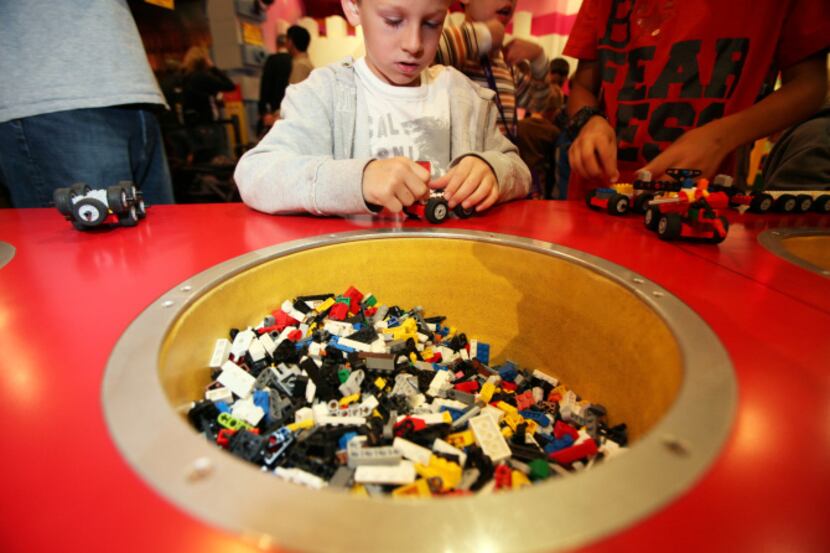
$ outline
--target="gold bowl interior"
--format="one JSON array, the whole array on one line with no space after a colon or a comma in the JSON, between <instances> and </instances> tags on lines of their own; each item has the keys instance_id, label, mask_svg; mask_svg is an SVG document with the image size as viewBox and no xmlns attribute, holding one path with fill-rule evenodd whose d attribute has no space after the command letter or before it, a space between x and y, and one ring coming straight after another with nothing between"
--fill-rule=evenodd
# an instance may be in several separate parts
<instances>
[{"instance_id":1,"label":"gold bowl interior","mask_svg":"<svg viewBox=\"0 0 830 553\"><path fill-rule=\"evenodd\" d=\"M830 234L815 234L817 235L795 236L786 237L782 242L783 246L790 254L824 270L830 270Z\"/></svg>"},{"instance_id":2,"label":"gold bowl interior","mask_svg":"<svg viewBox=\"0 0 830 553\"><path fill-rule=\"evenodd\" d=\"M632 442L647 433L667 411L676 399L683 376L683 364L678 343L665 321L630 289L579 262L526 249L497 243L428 237L361 240L320 246L273 258L231 275L200 296L182 311L164 338L159 357L158 376L170 404L181 411L191 402L202 398L211 374L207 366L216 338L227 337L229 329L253 326L287 299L306 294L344 292L351 284L365 293L373 293L381 303L408 308L417 305L424 306L426 316L446 315L448 324L491 346L491 365L509 359L526 368L539 369L560 379L584 398L607 407L610 424L627 423Z\"/></svg>"}]
</instances>

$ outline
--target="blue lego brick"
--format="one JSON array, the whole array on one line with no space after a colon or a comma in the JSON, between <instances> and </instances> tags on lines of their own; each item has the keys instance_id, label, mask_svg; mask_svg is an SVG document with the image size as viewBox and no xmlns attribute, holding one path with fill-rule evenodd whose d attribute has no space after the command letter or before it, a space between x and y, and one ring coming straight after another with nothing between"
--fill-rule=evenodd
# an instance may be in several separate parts
<instances>
[{"instance_id":1,"label":"blue lego brick","mask_svg":"<svg viewBox=\"0 0 830 553\"><path fill-rule=\"evenodd\" d=\"M337 337L333 336L329 342L329 346L331 346L337 349L346 353L351 353L357 351L353 348L348 346L340 345Z\"/></svg>"},{"instance_id":2,"label":"blue lego brick","mask_svg":"<svg viewBox=\"0 0 830 553\"><path fill-rule=\"evenodd\" d=\"M473 356L477 359L482 363L486 365L490 363L490 346L491 345L479 342L478 341L476 350Z\"/></svg>"},{"instance_id":3,"label":"blue lego brick","mask_svg":"<svg viewBox=\"0 0 830 553\"><path fill-rule=\"evenodd\" d=\"M266 422L269 422L270 402L270 396L268 392L263 390L255 390L253 394L253 404L261 408L265 414Z\"/></svg>"},{"instance_id":4,"label":"blue lego brick","mask_svg":"<svg viewBox=\"0 0 830 553\"><path fill-rule=\"evenodd\" d=\"M528 409L518 412L522 417L533 420L538 423L542 427L547 427L551 422L550 418L543 413Z\"/></svg>"},{"instance_id":5,"label":"blue lego brick","mask_svg":"<svg viewBox=\"0 0 830 553\"><path fill-rule=\"evenodd\" d=\"M504 380L511 382L514 381L518 373L517 369L515 365L509 361L507 361L497 369L500 377Z\"/></svg>"},{"instance_id":6,"label":"blue lego brick","mask_svg":"<svg viewBox=\"0 0 830 553\"><path fill-rule=\"evenodd\" d=\"M218 402L214 402L215 407L219 410L220 413L226 413L230 414L231 413L231 409L228 403L224 401L216 401Z\"/></svg>"},{"instance_id":7,"label":"blue lego brick","mask_svg":"<svg viewBox=\"0 0 830 553\"><path fill-rule=\"evenodd\" d=\"M566 435L561 438L553 440L544 447L544 451L548 455L552 453L571 446L574 442L574 439L570 435Z\"/></svg>"},{"instance_id":8,"label":"blue lego brick","mask_svg":"<svg viewBox=\"0 0 830 553\"><path fill-rule=\"evenodd\" d=\"M449 412L453 421L454 421L463 415L465 411L463 411L445 406L441 406L439 409L439 413L444 412Z\"/></svg>"},{"instance_id":9,"label":"blue lego brick","mask_svg":"<svg viewBox=\"0 0 830 553\"><path fill-rule=\"evenodd\" d=\"M338 449L343 450L347 448L347 445L350 440L358 436L358 433L354 432L348 432L343 434L340 438L338 442Z\"/></svg>"}]
</instances>

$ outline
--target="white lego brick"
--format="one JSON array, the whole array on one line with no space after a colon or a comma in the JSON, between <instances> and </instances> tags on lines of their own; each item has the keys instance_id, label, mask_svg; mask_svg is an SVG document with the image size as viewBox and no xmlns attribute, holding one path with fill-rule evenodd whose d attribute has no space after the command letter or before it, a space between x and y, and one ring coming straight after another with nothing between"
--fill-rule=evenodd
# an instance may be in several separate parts
<instances>
[{"instance_id":1,"label":"white lego brick","mask_svg":"<svg viewBox=\"0 0 830 553\"><path fill-rule=\"evenodd\" d=\"M453 350L445 346L437 346L437 352L441 354L443 364L447 364L453 360L458 355Z\"/></svg>"},{"instance_id":2,"label":"white lego brick","mask_svg":"<svg viewBox=\"0 0 830 553\"><path fill-rule=\"evenodd\" d=\"M313 418L318 425L320 424L320 419L324 417L331 417L329 408L326 403L319 402L312 405Z\"/></svg>"},{"instance_id":3,"label":"white lego brick","mask_svg":"<svg viewBox=\"0 0 830 553\"><path fill-rule=\"evenodd\" d=\"M470 359L469 355L466 349L467 348L461 348L457 353L457 354L462 360L467 361Z\"/></svg>"},{"instance_id":4,"label":"white lego brick","mask_svg":"<svg viewBox=\"0 0 830 553\"><path fill-rule=\"evenodd\" d=\"M325 345L317 342L311 342L308 347L308 355L313 359L320 359L322 353L325 349Z\"/></svg>"},{"instance_id":5,"label":"white lego brick","mask_svg":"<svg viewBox=\"0 0 830 553\"><path fill-rule=\"evenodd\" d=\"M535 386L537 387L533 387L531 391L533 396L534 402L534 404L538 403L544 400L544 391L541 387Z\"/></svg>"},{"instance_id":6,"label":"white lego brick","mask_svg":"<svg viewBox=\"0 0 830 553\"><path fill-rule=\"evenodd\" d=\"M229 340L223 338L216 341L209 365L210 369L216 369L221 367L224 362L228 360L231 347L231 344Z\"/></svg>"},{"instance_id":7,"label":"white lego brick","mask_svg":"<svg viewBox=\"0 0 830 553\"><path fill-rule=\"evenodd\" d=\"M254 426L258 425L265 414L263 409L253 403L252 397L238 400L233 404L231 414L235 417L242 420Z\"/></svg>"},{"instance_id":8,"label":"white lego brick","mask_svg":"<svg viewBox=\"0 0 830 553\"><path fill-rule=\"evenodd\" d=\"M349 323L327 319L324 324L324 330L335 336L344 337L354 334L355 330L353 325Z\"/></svg>"},{"instance_id":9,"label":"white lego brick","mask_svg":"<svg viewBox=\"0 0 830 553\"><path fill-rule=\"evenodd\" d=\"M351 468L367 465L398 465L401 461L401 455L392 446L370 447L364 445L366 439L363 435L352 439L348 442L347 447L348 466Z\"/></svg>"},{"instance_id":10,"label":"white lego brick","mask_svg":"<svg viewBox=\"0 0 830 553\"><path fill-rule=\"evenodd\" d=\"M411 409L418 409L422 405L427 403L425 395L420 393L412 395L407 398L407 402Z\"/></svg>"},{"instance_id":11,"label":"white lego brick","mask_svg":"<svg viewBox=\"0 0 830 553\"><path fill-rule=\"evenodd\" d=\"M274 339L275 347L279 346L282 342L286 340L288 335L296 328L289 326L283 329L278 336Z\"/></svg>"},{"instance_id":12,"label":"white lego brick","mask_svg":"<svg viewBox=\"0 0 830 553\"><path fill-rule=\"evenodd\" d=\"M256 335L254 331L250 329L246 329L237 333L231 346L230 354L234 356L234 359L240 359L248 350L251 343L256 337Z\"/></svg>"},{"instance_id":13,"label":"white lego brick","mask_svg":"<svg viewBox=\"0 0 830 553\"><path fill-rule=\"evenodd\" d=\"M499 462L512 456L511 450L499 430L498 426L489 415L483 414L470 419L468 424L473 433L477 443L482 449L485 454L495 463Z\"/></svg>"},{"instance_id":14,"label":"white lego brick","mask_svg":"<svg viewBox=\"0 0 830 553\"><path fill-rule=\"evenodd\" d=\"M275 476L293 483L303 485L315 489L320 489L327 486L327 482L317 476L297 468L290 468L276 467L273 472Z\"/></svg>"},{"instance_id":15,"label":"white lego brick","mask_svg":"<svg viewBox=\"0 0 830 553\"><path fill-rule=\"evenodd\" d=\"M204 394L206 399L213 402L224 401L228 403L232 402L233 398L231 390L226 387L220 387L208 391Z\"/></svg>"},{"instance_id":16,"label":"white lego brick","mask_svg":"<svg viewBox=\"0 0 830 553\"><path fill-rule=\"evenodd\" d=\"M312 404L316 396L316 385L310 378L306 385L306 392L305 396L307 403Z\"/></svg>"},{"instance_id":17,"label":"white lego brick","mask_svg":"<svg viewBox=\"0 0 830 553\"><path fill-rule=\"evenodd\" d=\"M281 307L282 311L289 315L292 318L298 321L303 321L305 317L305 314L293 307L293 302L290 300L285 300Z\"/></svg>"},{"instance_id":18,"label":"white lego brick","mask_svg":"<svg viewBox=\"0 0 830 553\"><path fill-rule=\"evenodd\" d=\"M346 397L360 392L360 387L365 377L364 370L360 369L350 373L350 374L346 381L339 386L339 390L344 397Z\"/></svg>"},{"instance_id":19,"label":"white lego brick","mask_svg":"<svg viewBox=\"0 0 830 553\"><path fill-rule=\"evenodd\" d=\"M484 415L490 416L497 425L501 422L505 414L502 410L492 406L488 404L483 407L481 411Z\"/></svg>"},{"instance_id":20,"label":"white lego brick","mask_svg":"<svg viewBox=\"0 0 830 553\"><path fill-rule=\"evenodd\" d=\"M413 417L423 420L426 425L446 424L450 424L452 421L451 415L447 412L438 413L430 412L418 413L417 416L413 415ZM404 419L407 415L402 415L397 418L398 422Z\"/></svg>"},{"instance_id":21,"label":"white lego brick","mask_svg":"<svg viewBox=\"0 0 830 553\"><path fill-rule=\"evenodd\" d=\"M425 343L429 341L429 336L419 332L417 332L416 335L419 343L421 344Z\"/></svg>"},{"instance_id":22,"label":"white lego brick","mask_svg":"<svg viewBox=\"0 0 830 553\"><path fill-rule=\"evenodd\" d=\"M417 369L422 371L435 372L435 368L433 367L431 363L420 361L415 361L414 364Z\"/></svg>"},{"instance_id":23,"label":"white lego brick","mask_svg":"<svg viewBox=\"0 0 830 553\"><path fill-rule=\"evenodd\" d=\"M432 411L437 412L439 411L441 407L444 407L461 411L465 411L469 406L463 402L451 399L441 398L434 398L431 404Z\"/></svg>"},{"instance_id":24,"label":"white lego brick","mask_svg":"<svg viewBox=\"0 0 830 553\"><path fill-rule=\"evenodd\" d=\"M370 352L375 353L386 353L386 344L383 338L380 337L374 341L370 345Z\"/></svg>"},{"instance_id":25,"label":"white lego brick","mask_svg":"<svg viewBox=\"0 0 830 553\"><path fill-rule=\"evenodd\" d=\"M253 339L249 345L248 352L253 362L257 362L262 360L266 358L266 350L262 344L259 339Z\"/></svg>"},{"instance_id":26,"label":"white lego brick","mask_svg":"<svg viewBox=\"0 0 830 553\"><path fill-rule=\"evenodd\" d=\"M408 484L414 482L416 478L416 471L413 463L409 461L404 460L395 465L361 465L356 468L354 479L356 483L367 484L378 484L401 485Z\"/></svg>"},{"instance_id":27,"label":"white lego brick","mask_svg":"<svg viewBox=\"0 0 830 553\"><path fill-rule=\"evenodd\" d=\"M294 422L302 422L309 419L314 420L314 414L312 408L308 407L304 407L296 410L294 418Z\"/></svg>"},{"instance_id":28,"label":"white lego brick","mask_svg":"<svg viewBox=\"0 0 830 553\"><path fill-rule=\"evenodd\" d=\"M559 380L553 376L543 372L538 369L535 369L532 374L533 376L550 384L555 387L559 385Z\"/></svg>"},{"instance_id":29,"label":"white lego brick","mask_svg":"<svg viewBox=\"0 0 830 553\"><path fill-rule=\"evenodd\" d=\"M612 440L605 439L603 443L599 448L598 451L604 454L607 460L608 459L618 456L627 449L621 446L617 443Z\"/></svg>"},{"instance_id":30,"label":"white lego brick","mask_svg":"<svg viewBox=\"0 0 830 553\"><path fill-rule=\"evenodd\" d=\"M393 442L393 446L396 451L400 452L403 457L411 461L425 465L429 464L432 454L430 450L403 438L396 437Z\"/></svg>"},{"instance_id":31,"label":"white lego brick","mask_svg":"<svg viewBox=\"0 0 830 553\"><path fill-rule=\"evenodd\" d=\"M370 414L377 406L378 408L379 402L374 395L369 395L366 397L364 397L361 403L361 407L368 408Z\"/></svg>"},{"instance_id":32,"label":"white lego brick","mask_svg":"<svg viewBox=\"0 0 830 553\"><path fill-rule=\"evenodd\" d=\"M272 356L276 349L277 345L272 338L269 333L264 333L258 337L259 342L268 354Z\"/></svg>"},{"instance_id":33,"label":"white lego brick","mask_svg":"<svg viewBox=\"0 0 830 553\"><path fill-rule=\"evenodd\" d=\"M438 396L443 395L446 391L452 387L451 380L452 382L452 375L446 370L435 371L435 375L429 385L428 394L434 396Z\"/></svg>"},{"instance_id":34,"label":"white lego brick","mask_svg":"<svg viewBox=\"0 0 830 553\"><path fill-rule=\"evenodd\" d=\"M366 423L366 418L361 416L334 416L326 414L315 419L318 425L340 426L345 425L352 425L359 426Z\"/></svg>"},{"instance_id":35,"label":"white lego brick","mask_svg":"<svg viewBox=\"0 0 830 553\"><path fill-rule=\"evenodd\" d=\"M236 395L241 398L246 398L251 395L254 385L256 379L231 361L226 361L222 366L222 371L217 380L219 383L228 388Z\"/></svg>"},{"instance_id":36,"label":"white lego brick","mask_svg":"<svg viewBox=\"0 0 830 553\"><path fill-rule=\"evenodd\" d=\"M459 463L462 468L465 465L467 456L462 450L455 447L440 438L434 441L432 447L433 451L457 456L459 459Z\"/></svg>"}]
</instances>

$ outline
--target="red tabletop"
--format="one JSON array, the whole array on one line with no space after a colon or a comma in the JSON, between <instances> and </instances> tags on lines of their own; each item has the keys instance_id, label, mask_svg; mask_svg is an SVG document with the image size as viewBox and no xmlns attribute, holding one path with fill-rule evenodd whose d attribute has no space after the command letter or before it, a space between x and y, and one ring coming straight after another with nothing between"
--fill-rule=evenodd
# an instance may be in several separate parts
<instances>
[{"instance_id":1,"label":"red tabletop","mask_svg":"<svg viewBox=\"0 0 830 553\"><path fill-rule=\"evenodd\" d=\"M171 505L144 484L123 461L106 431L99 391L107 359L119 336L144 308L179 282L221 261L274 244L325 233L400 225L397 221L262 215L239 204L154 206L138 227L79 233L53 209L0 209L0 239L17 249L14 258L0 270L1 420L5 420L0 468L4 483L0 514L0 551L29 553L43 551L257 551L254 546L204 524ZM589 552L648 550L750 552L771 551L830 552L830 280L781 260L759 246L757 233L769 227L830 226L830 217L819 215L764 216L731 212L730 236L720 245L663 242L644 229L640 217L617 218L589 210L580 202L523 201L497 207L485 216L447 222L444 226L506 233L557 243L597 255L636 271L674 293L699 314L720 337L734 363L739 389L738 412L732 434L712 467L691 490L663 509L617 534L579 550ZM425 226L408 220L403 226Z\"/></svg>"}]
</instances>

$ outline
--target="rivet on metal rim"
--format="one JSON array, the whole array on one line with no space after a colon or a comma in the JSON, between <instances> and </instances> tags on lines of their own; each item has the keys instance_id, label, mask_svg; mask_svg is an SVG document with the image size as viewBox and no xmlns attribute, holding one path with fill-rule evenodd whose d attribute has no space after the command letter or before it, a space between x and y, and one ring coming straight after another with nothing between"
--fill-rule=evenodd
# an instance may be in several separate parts
<instances>
[{"instance_id":1,"label":"rivet on metal rim","mask_svg":"<svg viewBox=\"0 0 830 553\"><path fill-rule=\"evenodd\" d=\"M189 292L192 290L192 286L188 285L187 285L180 287L180 291L185 292Z\"/></svg>"},{"instance_id":2,"label":"rivet on metal rim","mask_svg":"<svg viewBox=\"0 0 830 553\"><path fill-rule=\"evenodd\" d=\"M197 457L188 468L186 474L186 479L191 482L194 482L202 480L210 476L213 471L213 463L206 457Z\"/></svg>"},{"instance_id":3,"label":"rivet on metal rim","mask_svg":"<svg viewBox=\"0 0 830 553\"><path fill-rule=\"evenodd\" d=\"M656 290L652 292L652 295L655 297L662 297L665 295L662 291Z\"/></svg>"},{"instance_id":4,"label":"rivet on metal rim","mask_svg":"<svg viewBox=\"0 0 830 553\"><path fill-rule=\"evenodd\" d=\"M645 280L639 277L635 277L631 279L633 280L632 281L637 284L643 284Z\"/></svg>"},{"instance_id":5,"label":"rivet on metal rim","mask_svg":"<svg viewBox=\"0 0 830 553\"><path fill-rule=\"evenodd\" d=\"M675 436L667 435L662 437L662 445L672 454L678 457L688 457L691 453L689 445Z\"/></svg>"},{"instance_id":6,"label":"rivet on metal rim","mask_svg":"<svg viewBox=\"0 0 830 553\"><path fill-rule=\"evenodd\" d=\"M170 300L166 300L161 304L163 308L168 308L174 305L175 303L174 301Z\"/></svg>"}]
</instances>

